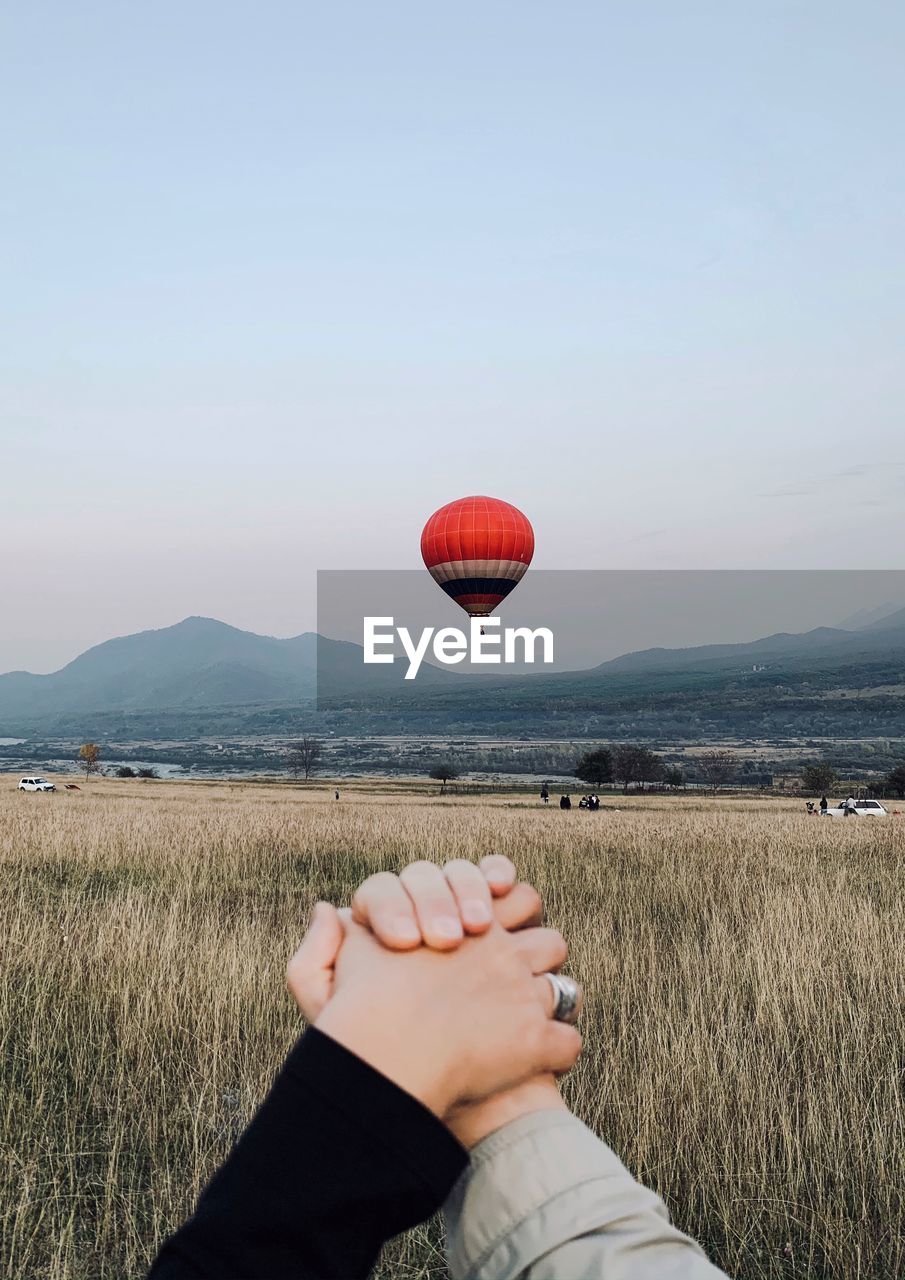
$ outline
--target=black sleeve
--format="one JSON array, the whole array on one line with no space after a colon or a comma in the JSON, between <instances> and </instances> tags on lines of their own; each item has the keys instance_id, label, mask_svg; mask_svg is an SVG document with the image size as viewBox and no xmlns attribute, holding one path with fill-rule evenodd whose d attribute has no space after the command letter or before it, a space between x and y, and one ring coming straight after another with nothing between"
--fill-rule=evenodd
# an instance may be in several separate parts
<instances>
[{"instance_id":1,"label":"black sleeve","mask_svg":"<svg viewBox=\"0 0 905 1280\"><path fill-rule=\"evenodd\" d=\"M384 1242L437 1211L467 1163L467 1153L429 1109L330 1038L310 1028L293 1048L265 1101L227 1159L203 1193L193 1216L164 1244L149 1274L150 1280L353 1280L368 1275Z\"/></svg>"}]
</instances>

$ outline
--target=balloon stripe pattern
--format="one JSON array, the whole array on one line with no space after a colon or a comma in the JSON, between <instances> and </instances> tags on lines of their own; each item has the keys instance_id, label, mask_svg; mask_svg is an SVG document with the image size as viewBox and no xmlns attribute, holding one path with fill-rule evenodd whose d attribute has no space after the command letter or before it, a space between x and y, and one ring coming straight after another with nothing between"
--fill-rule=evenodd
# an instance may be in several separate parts
<instances>
[{"instance_id":1,"label":"balloon stripe pattern","mask_svg":"<svg viewBox=\"0 0 905 1280\"><path fill-rule=\"evenodd\" d=\"M521 579L530 564L534 550L534 534L531 524L522 512L507 502L486 496L471 496L451 502L434 513L427 522L422 533L421 546L423 560L433 578L450 597L472 617L489 617Z\"/></svg>"}]
</instances>

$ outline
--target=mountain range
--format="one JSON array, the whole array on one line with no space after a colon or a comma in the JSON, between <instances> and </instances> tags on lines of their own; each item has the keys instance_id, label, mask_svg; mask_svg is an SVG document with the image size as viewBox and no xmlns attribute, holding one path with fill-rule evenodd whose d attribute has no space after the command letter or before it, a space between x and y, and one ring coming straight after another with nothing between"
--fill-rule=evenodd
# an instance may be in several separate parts
<instances>
[{"instance_id":1,"label":"mountain range","mask_svg":"<svg viewBox=\"0 0 905 1280\"><path fill-rule=\"evenodd\" d=\"M191 617L173 626L112 639L87 650L59 671L47 675L13 672L0 676L0 716L5 720L42 720L47 717L98 711L180 709L274 701L296 702L313 696L317 654L317 637L313 632L282 640L255 635L207 618Z\"/></svg>"},{"instance_id":2,"label":"mountain range","mask_svg":"<svg viewBox=\"0 0 905 1280\"><path fill-rule=\"evenodd\" d=\"M750 659L752 666L778 660L800 666L816 660L822 663L828 658L848 659L856 655L878 654L905 646L905 607L869 622L855 630L836 627L819 627L803 633L778 633L749 642L730 644L714 644L678 649L656 648L630 653L601 664L593 670L612 673L647 670L677 671L705 667L716 669Z\"/></svg>"},{"instance_id":3,"label":"mountain range","mask_svg":"<svg viewBox=\"0 0 905 1280\"><path fill-rule=\"evenodd\" d=\"M588 707L603 701L726 686L762 689L766 685L876 685L896 680L905 669L905 607L870 619L856 630L825 626L801 634L781 633L738 644L716 644L680 649L655 648L622 655L586 671L535 674L501 679L490 676L459 678L450 671L423 666L416 688L403 684L401 664L364 668L358 646L305 633L285 640L257 635L208 618L190 617L171 627L113 639L89 649L60 670L43 676L20 671L0 675L0 735L52 730L79 732L82 718L165 717L175 734L180 717L190 717L195 732L209 713L221 723L257 722L265 711L271 721L312 709L318 671L329 674L329 688L343 694L330 700L351 715L366 708L373 727L375 698L385 704L381 714L396 732L444 718L460 727L477 714L483 726L494 714L511 724L520 713L560 715L559 708L577 700Z\"/></svg>"},{"instance_id":4,"label":"mountain range","mask_svg":"<svg viewBox=\"0 0 905 1280\"><path fill-rule=\"evenodd\" d=\"M271 705L291 707L311 703L316 694L318 672L334 687L353 693L396 688L404 674L399 665L363 667L360 648L350 643L327 639L311 631L286 639L258 635L206 617L190 617L170 627L115 638L92 647L58 671L41 676L20 670L0 675L0 734L8 727L43 725L84 714L134 712L198 712L206 709ZM427 685L447 673L425 667L420 677Z\"/></svg>"}]
</instances>

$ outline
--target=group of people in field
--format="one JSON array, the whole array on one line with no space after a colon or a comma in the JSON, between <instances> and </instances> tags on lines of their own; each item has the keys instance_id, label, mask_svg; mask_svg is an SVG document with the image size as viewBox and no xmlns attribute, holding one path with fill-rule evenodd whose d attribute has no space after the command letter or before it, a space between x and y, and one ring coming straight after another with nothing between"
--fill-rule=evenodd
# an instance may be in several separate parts
<instances>
[{"instance_id":1,"label":"group of people in field","mask_svg":"<svg viewBox=\"0 0 905 1280\"><path fill-rule=\"evenodd\" d=\"M829 807L829 803L828 799L825 795L821 797L818 805L815 805L813 801L808 801L806 806L809 814L816 815L825 816ZM857 803L855 797L851 795L841 802L844 817L857 816Z\"/></svg>"},{"instance_id":2,"label":"group of people in field","mask_svg":"<svg viewBox=\"0 0 905 1280\"><path fill-rule=\"evenodd\" d=\"M599 811L600 803L598 794L589 794L581 797L579 801L578 807L592 811ZM560 796L559 806L561 810L571 810L572 804L570 795L564 794ZM545 782L540 790L540 799L545 806L549 803L549 788Z\"/></svg>"}]
</instances>

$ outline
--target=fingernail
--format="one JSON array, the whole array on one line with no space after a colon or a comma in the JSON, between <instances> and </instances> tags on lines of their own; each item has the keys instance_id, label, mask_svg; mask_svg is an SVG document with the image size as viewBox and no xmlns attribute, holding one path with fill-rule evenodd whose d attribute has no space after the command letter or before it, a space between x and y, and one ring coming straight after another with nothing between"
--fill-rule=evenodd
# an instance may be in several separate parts
<instances>
[{"instance_id":1,"label":"fingernail","mask_svg":"<svg viewBox=\"0 0 905 1280\"><path fill-rule=\"evenodd\" d=\"M451 916L441 916L433 919L432 924L433 931L438 937L450 940L462 938L462 930L460 921L456 918Z\"/></svg>"},{"instance_id":2,"label":"fingernail","mask_svg":"<svg viewBox=\"0 0 905 1280\"><path fill-rule=\"evenodd\" d=\"M489 883L497 885L503 885L508 883L508 877L502 870L487 870L486 877Z\"/></svg>"},{"instance_id":3,"label":"fingernail","mask_svg":"<svg viewBox=\"0 0 905 1280\"><path fill-rule=\"evenodd\" d=\"M492 918L490 909L486 902L480 899L463 901L461 912L464 922L469 925L476 926L489 923Z\"/></svg>"},{"instance_id":4,"label":"fingernail","mask_svg":"<svg viewBox=\"0 0 905 1280\"><path fill-rule=\"evenodd\" d=\"M420 941L421 937L421 933L419 928L411 918L407 917L395 917L392 923L392 932L400 941Z\"/></svg>"}]
</instances>

